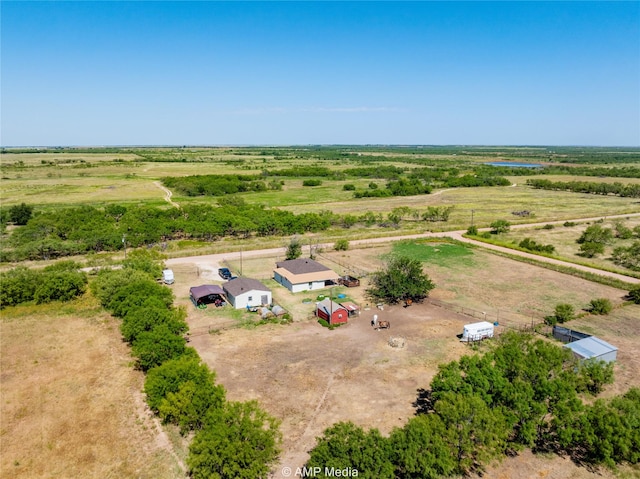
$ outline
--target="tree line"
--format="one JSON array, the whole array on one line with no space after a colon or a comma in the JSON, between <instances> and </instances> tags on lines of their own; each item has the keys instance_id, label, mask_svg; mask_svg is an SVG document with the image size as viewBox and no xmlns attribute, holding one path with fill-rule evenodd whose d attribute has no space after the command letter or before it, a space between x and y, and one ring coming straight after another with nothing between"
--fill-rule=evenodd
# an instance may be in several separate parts
<instances>
[{"instance_id":1,"label":"tree line","mask_svg":"<svg viewBox=\"0 0 640 479\"><path fill-rule=\"evenodd\" d=\"M165 209L148 206L109 205L103 208L84 206L37 213L27 221L26 225L13 231L2 247L2 261L18 261L28 259L49 259L90 252L121 250L124 245L137 247L185 237L210 241L226 236L247 236L251 234L262 236L299 234L327 230L331 225L331 213L305 213L297 215L288 211L245 204L241 199L231 198L216 205L187 205L181 209L173 208Z\"/></svg>"},{"instance_id":2,"label":"tree line","mask_svg":"<svg viewBox=\"0 0 640 479\"><path fill-rule=\"evenodd\" d=\"M13 306L27 302L34 301L38 304L47 303L54 301L68 301L85 293L88 281L86 273L82 272L78 263L71 261L61 261L40 270L32 269L22 266L0 273L0 309L9 306Z\"/></svg>"},{"instance_id":3,"label":"tree line","mask_svg":"<svg viewBox=\"0 0 640 479\"><path fill-rule=\"evenodd\" d=\"M230 196L220 198L217 205L191 204L178 208L161 208L149 206L109 205L102 208L83 206L43 212L36 211L23 226L14 230L3 243L0 252L0 261L13 261L51 259L92 252L121 250L125 247L137 247L156 244L171 240L188 238L209 241L224 237L273 236L286 236L308 232L324 231L334 226L348 229L359 223L367 227L378 225L383 227L396 226L407 217L431 222L448 221L453 207L429 207L423 212L407 208L397 208L387 215L368 211L360 215L338 215L327 210L316 213L295 214L289 211L246 204L242 198Z\"/></svg>"},{"instance_id":4,"label":"tree line","mask_svg":"<svg viewBox=\"0 0 640 479\"><path fill-rule=\"evenodd\" d=\"M528 179L527 184L537 189L554 190L569 191L582 193L606 195L615 195L623 197L631 197L635 198L640 197L640 184L624 184L617 182L612 183L579 181L561 182L555 182L543 179Z\"/></svg>"},{"instance_id":5,"label":"tree line","mask_svg":"<svg viewBox=\"0 0 640 479\"><path fill-rule=\"evenodd\" d=\"M590 405L585 404L580 396L598 394L605 384L612 382L612 365L595 361L577 362L566 348L519 333L508 333L500 337L496 346L483 355L465 356L458 361L441 365L428 390L421 390L415 403L417 415L400 428L395 428L387 438L376 429L366 430L351 423L338 423L326 430L310 453L308 468L357 469L360 477L370 478L429 479L481 472L492 459L513 455L523 448L531 448L537 452L552 452L570 455L577 463L610 466L626 462L635 464L640 461L640 389L635 388L620 396L607 400L597 400Z\"/></svg>"}]
</instances>

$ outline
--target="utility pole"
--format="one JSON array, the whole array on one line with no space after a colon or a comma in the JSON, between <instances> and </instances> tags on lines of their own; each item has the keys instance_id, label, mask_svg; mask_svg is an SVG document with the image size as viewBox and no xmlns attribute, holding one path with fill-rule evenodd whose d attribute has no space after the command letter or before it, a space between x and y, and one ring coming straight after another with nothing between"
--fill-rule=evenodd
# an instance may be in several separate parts
<instances>
[{"instance_id":1,"label":"utility pole","mask_svg":"<svg viewBox=\"0 0 640 479\"><path fill-rule=\"evenodd\" d=\"M472 208L471 213L471 225L473 228L474 224L474 211Z\"/></svg>"}]
</instances>

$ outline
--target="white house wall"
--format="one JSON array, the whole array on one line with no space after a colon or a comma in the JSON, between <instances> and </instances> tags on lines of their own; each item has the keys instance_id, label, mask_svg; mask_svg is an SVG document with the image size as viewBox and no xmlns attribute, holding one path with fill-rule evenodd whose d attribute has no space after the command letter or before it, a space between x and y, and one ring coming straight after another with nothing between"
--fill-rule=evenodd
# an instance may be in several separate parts
<instances>
[{"instance_id":1,"label":"white house wall","mask_svg":"<svg viewBox=\"0 0 640 479\"><path fill-rule=\"evenodd\" d=\"M275 272L274 273L274 280L294 293L313 290L324 289L325 287L325 281L315 281L310 283L306 282L305 283L293 284L286 278Z\"/></svg>"},{"instance_id":2,"label":"white house wall","mask_svg":"<svg viewBox=\"0 0 640 479\"><path fill-rule=\"evenodd\" d=\"M270 291L263 291L253 290L248 292L241 294L236 297L229 296L229 299L232 305L233 304L235 309L243 309L247 307L262 306L262 296L267 296L267 304L272 304L272 295Z\"/></svg>"}]
</instances>

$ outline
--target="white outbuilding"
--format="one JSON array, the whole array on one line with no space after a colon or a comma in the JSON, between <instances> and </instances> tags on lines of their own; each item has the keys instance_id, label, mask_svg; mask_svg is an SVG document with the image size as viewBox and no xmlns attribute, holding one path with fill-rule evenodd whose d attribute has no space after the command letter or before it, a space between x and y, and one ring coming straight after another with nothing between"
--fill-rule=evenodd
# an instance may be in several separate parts
<instances>
[{"instance_id":1,"label":"white outbuilding","mask_svg":"<svg viewBox=\"0 0 640 479\"><path fill-rule=\"evenodd\" d=\"M257 280L249 278L239 277L222 284L226 296L230 303L236 309L241 309L249 307L254 307L270 305L272 302L272 294L270 289Z\"/></svg>"}]
</instances>

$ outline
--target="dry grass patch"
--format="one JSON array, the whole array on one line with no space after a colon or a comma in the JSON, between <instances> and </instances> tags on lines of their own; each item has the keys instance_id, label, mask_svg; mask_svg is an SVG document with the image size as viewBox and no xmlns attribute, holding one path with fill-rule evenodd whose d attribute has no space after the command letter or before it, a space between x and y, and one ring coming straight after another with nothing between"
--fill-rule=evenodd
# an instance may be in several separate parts
<instances>
[{"instance_id":1,"label":"dry grass patch","mask_svg":"<svg viewBox=\"0 0 640 479\"><path fill-rule=\"evenodd\" d=\"M117 321L96 307L91 300L83 299L71 305L25 306L3 310L0 325L2 353L0 360L2 375L1 428L2 454L0 475L4 477L27 478L37 477L78 478L132 477L153 479L182 477L182 472L174 457L168 440L146 408L142 393L143 375L131 369L131 359L128 348L121 340Z\"/></svg>"}]
</instances>

